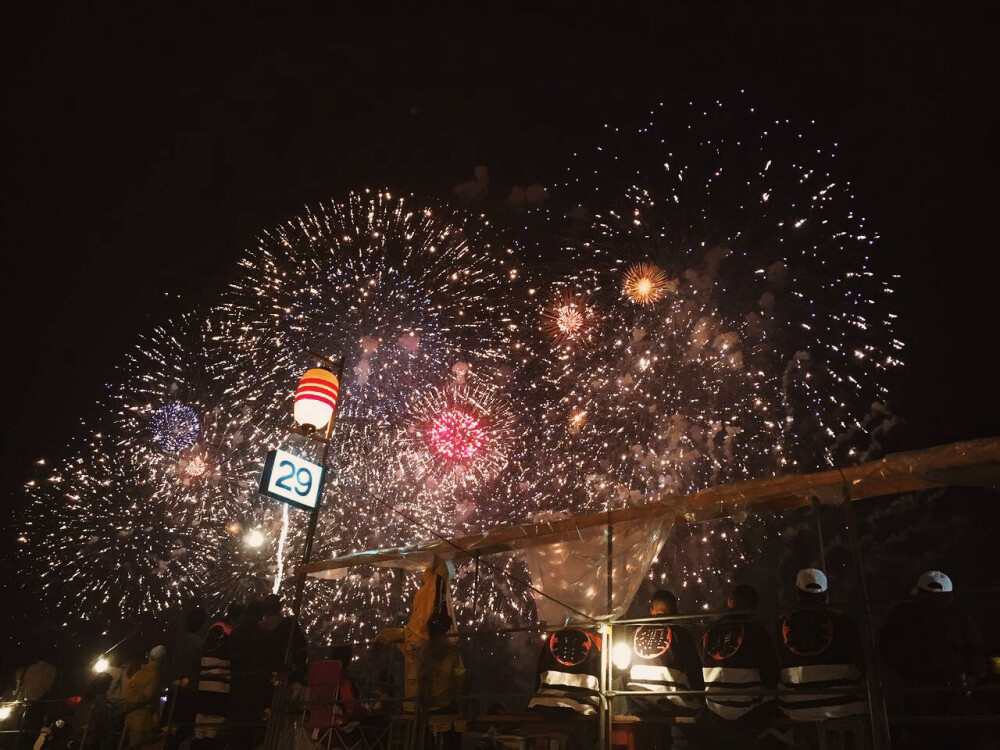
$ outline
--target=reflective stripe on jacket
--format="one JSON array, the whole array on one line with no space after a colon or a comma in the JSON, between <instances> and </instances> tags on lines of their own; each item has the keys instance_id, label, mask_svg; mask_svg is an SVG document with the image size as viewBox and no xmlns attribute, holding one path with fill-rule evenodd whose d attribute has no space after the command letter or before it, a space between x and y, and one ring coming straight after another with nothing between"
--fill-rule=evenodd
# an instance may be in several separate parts
<instances>
[{"instance_id":1,"label":"reflective stripe on jacket","mask_svg":"<svg viewBox=\"0 0 1000 750\"><path fill-rule=\"evenodd\" d=\"M764 688L758 668L708 667L702 669L706 687L706 706L724 719L738 719L764 702L766 698L762 693Z\"/></svg>"},{"instance_id":2,"label":"reflective stripe on jacket","mask_svg":"<svg viewBox=\"0 0 1000 750\"><path fill-rule=\"evenodd\" d=\"M600 705L601 637L581 628L565 628L551 634L543 647L539 657L537 672L538 678L538 689L527 707L545 709L566 709L585 716L595 715Z\"/></svg>"},{"instance_id":3,"label":"reflective stripe on jacket","mask_svg":"<svg viewBox=\"0 0 1000 750\"><path fill-rule=\"evenodd\" d=\"M600 689L598 677L588 674L573 674L549 669L540 675L541 684L527 707L544 707L567 708L583 715L596 715L600 700Z\"/></svg>"},{"instance_id":4,"label":"reflective stripe on jacket","mask_svg":"<svg viewBox=\"0 0 1000 750\"><path fill-rule=\"evenodd\" d=\"M646 691L659 695L632 695L628 697L630 710L639 715L695 715L700 709L703 702L702 696L693 694L678 695L678 691L702 690L704 686L702 679L701 665L694 640L685 628L665 622L638 626L631 639L633 644L633 661L627 684L628 691Z\"/></svg>"},{"instance_id":5,"label":"reflective stripe on jacket","mask_svg":"<svg viewBox=\"0 0 1000 750\"><path fill-rule=\"evenodd\" d=\"M630 691L642 690L654 693L659 693L675 707L680 709L694 711L700 708L701 701L698 695L677 695L675 691L687 691L692 689L684 673L677 669L656 665L639 663L632 666L630 672L626 689ZM633 703L637 699L644 700L644 696L629 696Z\"/></svg>"},{"instance_id":6,"label":"reflective stripe on jacket","mask_svg":"<svg viewBox=\"0 0 1000 750\"><path fill-rule=\"evenodd\" d=\"M198 685L198 690L219 693L229 693L230 687L231 666L229 659L221 659L207 656L203 656L201 660L201 670Z\"/></svg>"},{"instance_id":7,"label":"reflective stripe on jacket","mask_svg":"<svg viewBox=\"0 0 1000 750\"><path fill-rule=\"evenodd\" d=\"M866 713L869 707L866 697L860 688L861 672L854 664L820 664L785 668L781 670L779 704L783 712L791 719L802 721L820 721L831 718L838 718ZM822 688L839 688L836 693L822 693ZM849 687L857 690L845 692Z\"/></svg>"},{"instance_id":8,"label":"reflective stripe on jacket","mask_svg":"<svg viewBox=\"0 0 1000 750\"><path fill-rule=\"evenodd\" d=\"M703 657L702 662L706 693L706 707L720 717L729 720L739 719L773 698L763 693L776 688L778 677L778 664L770 637L759 623L738 615L726 617L712 625L702 637Z\"/></svg>"}]
</instances>

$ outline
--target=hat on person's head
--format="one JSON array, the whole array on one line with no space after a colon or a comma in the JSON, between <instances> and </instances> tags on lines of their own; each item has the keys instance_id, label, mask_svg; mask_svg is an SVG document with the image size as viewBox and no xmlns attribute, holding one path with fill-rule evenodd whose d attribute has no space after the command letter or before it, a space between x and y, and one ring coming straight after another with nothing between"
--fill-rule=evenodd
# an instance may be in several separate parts
<instances>
[{"instance_id":1,"label":"hat on person's head","mask_svg":"<svg viewBox=\"0 0 1000 750\"><path fill-rule=\"evenodd\" d=\"M152 661L161 662L165 659L166 655L166 648L162 645L158 645L151 650L149 654L149 659Z\"/></svg>"},{"instance_id":2,"label":"hat on person's head","mask_svg":"<svg viewBox=\"0 0 1000 750\"><path fill-rule=\"evenodd\" d=\"M920 591L924 591L934 593L951 593L953 590L953 584L949 577L945 574L939 571L927 571L920 576L916 586L911 593L915 594Z\"/></svg>"},{"instance_id":3,"label":"hat on person's head","mask_svg":"<svg viewBox=\"0 0 1000 750\"><path fill-rule=\"evenodd\" d=\"M827 578L821 570L813 568L806 568L799 571L796 577L796 588L803 592L817 594L827 592L828 584Z\"/></svg>"}]
</instances>

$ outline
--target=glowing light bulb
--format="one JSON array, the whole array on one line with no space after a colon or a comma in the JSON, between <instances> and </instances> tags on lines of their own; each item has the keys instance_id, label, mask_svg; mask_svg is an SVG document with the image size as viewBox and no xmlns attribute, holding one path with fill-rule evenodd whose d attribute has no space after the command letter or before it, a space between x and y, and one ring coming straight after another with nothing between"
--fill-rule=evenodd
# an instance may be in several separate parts
<instances>
[{"instance_id":1,"label":"glowing light bulb","mask_svg":"<svg viewBox=\"0 0 1000 750\"><path fill-rule=\"evenodd\" d=\"M614 646L612 653L613 662L616 668L623 670L628 668L631 662L632 654L632 648L626 643L619 643Z\"/></svg>"}]
</instances>

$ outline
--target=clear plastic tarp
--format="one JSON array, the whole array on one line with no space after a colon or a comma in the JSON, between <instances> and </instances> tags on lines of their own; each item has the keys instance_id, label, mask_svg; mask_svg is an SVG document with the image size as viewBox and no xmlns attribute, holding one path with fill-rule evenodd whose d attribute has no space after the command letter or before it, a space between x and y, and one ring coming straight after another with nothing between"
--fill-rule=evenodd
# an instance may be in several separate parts
<instances>
[{"instance_id":1,"label":"clear plastic tarp","mask_svg":"<svg viewBox=\"0 0 1000 750\"><path fill-rule=\"evenodd\" d=\"M609 526L579 528L575 537L556 543L526 548L521 552L531 576L532 585L542 594L534 593L539 620L551 626L590 619L601 620L621 616L628 607L673 527L674 516L652 521L646 519L617 523L611 527L613 533L610 546L612 563L610 582L608 574Z\"/></svg>"}]
</instances>

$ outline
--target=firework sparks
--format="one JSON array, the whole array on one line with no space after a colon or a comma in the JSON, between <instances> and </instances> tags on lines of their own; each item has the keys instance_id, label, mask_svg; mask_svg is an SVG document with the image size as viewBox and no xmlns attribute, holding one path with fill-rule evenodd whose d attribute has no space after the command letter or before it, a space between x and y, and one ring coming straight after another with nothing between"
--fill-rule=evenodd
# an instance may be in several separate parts
<instances>
[{"instance_id":1,"label":"firework sparks","mask_svg":"<svg viewBox=\"0 0 1000 750\"><path fill-rule=\"evenodd\" d=\"M173 323L155 328L128 356L121 382L111 390L108 405L119 449L128 454L143 484L153 489L153 501L200 522L209 517L225 520L258 504L254 490L260 467L260 452L276 442L278 430L266 429L258 415L244 405L238 407L221 375L230 355L218 342L225 338L218 322L211 317L191 314Z\"/></svg>"},{"instance_id":2,"label":"firework sparks","mask_svg":"<svg viewBox=\"0 0 1000 750\"><path fill-rule=\"evenodd\" d=\"M515 420L508 400L498 387L483 383L461 384L452 382L442 387L422 389L411 397L399 436L400 464L403 472L414 477L420 489L438 494L449 493L457 487L471 487L485 484L496 478L507 465Z\"/></svg>"},{"instance_id":3,"label":"firework sparks","mask_svg":"<svg viewBox=\"0 0 1000 750\"><path fill-rule=\"evenodd\" d=\"M28 486L33 503L31 517L25 529L24 542L32 550L48 550L40 576L44 604L61 617L85 616L113 611L124 618L162 610L201 595L205 586L203 561L214 556L221 539L211 525L192 524L183 514L172 513L151 499L155 489L143 483L145 475L132 464L131 456L114 450L103 436L94 435L77 455ZM36 566L39 558L25 555Z\"/></svg>"},{"instance_id":4,"label":"firework sparks","mask_svg":"<svg viewBox=\"0 0 1000 750\"><path fill-rule=\"evenodd\" d=\"M893 423L885 404L888 374L900 364L888 301L889 285L869 271L876 238L854 206L850 188L835 177L831 151L791 123L760 122L749 113L735 132L732 118L709 109L687 128L657 113L637 132L609 128L612 140L577 158L564 187L553 189L553 200L570 191L570 204L583 207L550 234L568 238L556 248L560 264L571 268L553 287L587 289L588 304L601 313L586 346L542 355L542 392L550 405L528 451L537 461L519 465L519 481L540 509L580 511L643 503L654 497L698 491L719 483L792 471L808 471L867 459L877 434ZM684 580L685 585L719 589L747 558L730 555ZM633 288L627 283L651 277L644 263L662 269L665 294L654 304L642 304L647 287ZM742 526L735 524L725 542L735 549L749 549L738 537Z\"/></svg>"},{"instance_id":5,"label":"firework sparks","mask_svg":"<svg viewBox=\"0 0 1000 750\"><path fill-rule=\"evenodd\" d=\"M642 305L649 305L660 301L670 292L676 290L677 282L671 279L661 268L651 263L639 263L631 266L626 272L623 278L622 287L623 295L632 302Z\"/></svg>"},{"instance_id":6,"label":"firework sparks","mask_svg":"<svg viewBox=\"0 0 1000 750\"><path fill-rule=\"evenodd\" d=\"M891 317L869 320L891 289L868 269L874 239L829 163L830 152L783 122L750 133L720 134L710 111L676 139L656 120L580 158L564 188L572 204L585 206L556 248L539 239L539 256L559 257L560 278L536 278L522 291L523 270L484 219L375 192L352 193L343 203L320 206L262 236L240 261L239 274L217 310L158 328L133 352L106 405L106 433L29 488L36 510L23 538L57 550L42 587L74 611L135 613L206 595L218 601L280 589L286 562L302 546L303 516L259 499L253 487L266 450L283 445L312 460L319 447L287 433L294 384L308 363L305 350L344 356L347 363L329 463L337 468L317 531L315 555L328 556L413 542L429 533L465 533L551 511L586 511L644 502L663 493L698 491L723 481L819 468L867 458L872 435L887 420L885 374L899 364ZM358 569L334 589L307 585L305 619L316 632L368 638L378 619L410 585L399 572ZM494 616L522 622L533 605L496 576L476 593ZM471 573L459 571L456 600L469 612ZM730 571L720 564L710 574L724 583ZM733 547L739 524L720 532ZM98 562L75 567L81 553Z\"/></svg>"},{"instance_id":7,"label":"firework sparks","mask_svg":"<svg viewBox=\"0 0 1000 750\"><path fill-rule=\"evenodd\" d=\"M555 344L569 345L589 340L596 320L596 312L588 303L584 296L570 293L563 293L556 296L550 304L543 308L541 315L543 331L548 334Z\"/></svg>"},{"instance_id":8,"label":"firework sparks","mask_svg":"<svg viewBox=\"0 0 1000 750\"><path fill-rule=\"evenodd\" d=\"M197 441L201 432L199 414L192 408L182 403L175 402L162 405L155 410L149 420L149 428L153 442L163 450L170 452L177 452L189 447Z\"/></svg>"},{"instance_id":9,"label":"firework sparks","mask_svg":"<svg viewBox=\"0 0 1000 750\"><path fill-rule=\"evenodd\" d=\"M436 416L428 431L427 437L432 449L445 458L451 460L471 460L480 453L486 441L485 431L476 417L460 409L450 409Z\"/></svg>"},{"instance_id":10,"label":"firework sparks","mask_svg":"<svg viewBox=\"0 0 1000 750\"><path fill-rule=\"evenodd\" d=\"M489 375L508 367L522 323L513 313L511 287L522 283L512 250L503 246L486 220L441 207L423 206L385 192L352 193L344 202L320 206L266 234L240 261L241 274L224 301L232 375L222 375L237 402L250 404L262 422L279 431L291 412L286 395L306 364L305 350L345 356L346 364L328 464L336 468L336 502L326 505L317 531L314 555L326 556L407 543L426 536L426 532L390 509L399 502L432 529L455 529L458 515L474 524L480 515L461 511L475 501L472 496L506 464L504 445L497 439L500 422L489 416L490 404L453 405L465 415L441 416L432 441L430 428L402 450L397 438L412 422L411 407L445 373L454 372L459 389L469 369ZM373 626L370 617L323 621L321 614L336 606L352 612L366 612L386 597L376 581L364 576L349 579L350 584L306 595L306 619L324 630L337 629L342 636ZM303 525L291 517L282 546L286 558L301 549ZM295 453L314 460L315 445L295 444ZM477 431L470 420L477 420L484 441L474 450Z\"/></svg>"}]
</instances>

